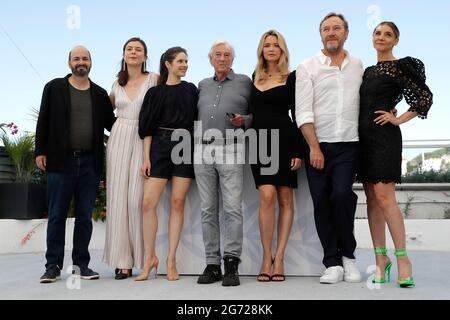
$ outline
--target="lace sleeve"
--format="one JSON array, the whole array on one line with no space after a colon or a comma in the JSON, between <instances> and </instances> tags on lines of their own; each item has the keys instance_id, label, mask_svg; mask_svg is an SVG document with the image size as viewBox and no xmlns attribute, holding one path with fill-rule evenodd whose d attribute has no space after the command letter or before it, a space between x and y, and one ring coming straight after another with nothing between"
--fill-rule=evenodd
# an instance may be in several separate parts
<instances>
[{"instance_id":1,"label":"lace sleeve","mask_svg":"<svg viewBox=\"0 0 450 320\"><path fill-rule=\"evenodd\" d=\"M424 64L418 59L410 57L407 57L398 61L398 75L397 80L401 88L406 101L410 107L407 111L413 112L417 112L419 117L425 120L429 110L433 102L433 94L425 83L426 79Z\"/></svg>"}]
</instances>

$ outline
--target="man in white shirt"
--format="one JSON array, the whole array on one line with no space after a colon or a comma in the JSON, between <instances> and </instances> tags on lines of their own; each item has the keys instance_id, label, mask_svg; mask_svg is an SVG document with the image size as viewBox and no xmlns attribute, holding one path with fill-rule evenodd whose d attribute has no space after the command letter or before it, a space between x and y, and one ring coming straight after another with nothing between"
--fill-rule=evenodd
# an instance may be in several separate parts
<instances>
[{"instance_id":1,"label":"man in white shirt","mask_svg":"<svg viewBox=\"0 0 450 320\"><path fill-rule=\"evenodd\" d=\"M357 196L352 189L358 162L358 141L359 91L363 74L363 67L360 60L351 56L343 47L349 33L348 24L342 14L330 13L320 23L320 32L324 48L315 56L300 64L297 69L296 92L296 119L310 150L306 154L306 166L309 185L313 201L316 227L324 252L323 263L327 269L320 279L320 283L336 283L343 280L350 282L361 282L361 277L354 255L356 241L353 233Z\"/></svg>"}]
</instances>

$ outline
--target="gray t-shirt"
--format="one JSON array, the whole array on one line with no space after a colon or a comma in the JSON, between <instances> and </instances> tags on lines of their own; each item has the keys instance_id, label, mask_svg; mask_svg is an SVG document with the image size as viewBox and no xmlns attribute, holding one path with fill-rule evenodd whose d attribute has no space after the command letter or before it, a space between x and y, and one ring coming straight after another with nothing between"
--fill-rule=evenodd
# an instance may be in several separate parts
<instances>
[{"instance_id":1,"label":"gray t-shirt","mask_svg":"<svg viewBox=\"0 0 450 320\"><path fill-rule=\"evenodd\" d=\"M92 108L90 89L86 90L79 90L70 85L71 108L70 119L70 146L71 150L81 150L88 151L92 150L93 131Z\"/></svg>"}]
</instances>

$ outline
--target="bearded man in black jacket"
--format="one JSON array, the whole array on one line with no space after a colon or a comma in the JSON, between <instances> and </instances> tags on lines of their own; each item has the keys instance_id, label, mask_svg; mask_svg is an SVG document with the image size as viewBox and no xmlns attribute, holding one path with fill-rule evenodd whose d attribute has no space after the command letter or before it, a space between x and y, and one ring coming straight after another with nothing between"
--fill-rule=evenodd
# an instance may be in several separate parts
<instances>
[{"instance_id":1,"label":"bearded man in black jacket","mask_svg":"<svg viewBox=\"0 0 450 320\"><path fill-rule=\"evenodd\" d=\"M63 78L54 79L45 85L36 131L36 140L35 153L37 167L47 172L47 194L49 210L47 233L46 271L39 281L43 283L53 283L59 278L63 267L65 239L65 229L68 210L72 199L74 199L75 217L72 258L74 266L78 267L82 279L98 279L100 275L88 267L90 256L88 248L92 233L92 213L95 203L101 173L103 168L104 150L103 137L105 129L110 130L115 120L112 106L106 91L91 81L88 76L92 65L90 52L86 48L79 46L70 51L68 63L72 73Z\"/></svg>"}]
</instances>

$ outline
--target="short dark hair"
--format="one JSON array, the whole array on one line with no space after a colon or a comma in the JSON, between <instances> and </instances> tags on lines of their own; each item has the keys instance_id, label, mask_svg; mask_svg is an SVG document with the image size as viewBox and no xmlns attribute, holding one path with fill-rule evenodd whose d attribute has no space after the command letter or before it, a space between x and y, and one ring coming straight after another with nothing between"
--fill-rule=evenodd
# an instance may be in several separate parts
<instances>
[{"instance_id":1,"label":"short dark hair","mask_svg":"<svg viewBox=\"0 0 450 320\"><path fill-rule=\"evenodd\" d=\"M400 37L400 33L399 29L395 23L390 21L384 21L380 23L374 28L373 34L375 34L377 28L382 25L386 25L390 27L393 31L397 39Z\"/></svg>"},{"instance_id":2,"label":"short dark hair","mask_svg":"<svg viewBox=\"0 0 450 320\"><path fill-rule=\"evenodd\" d=\"M325 16L322 20L319 27L319 31L321 32L321 28L323 23L330 18L334 17L338 17L339 18L343 21L345 30L348 31L349 31L349 26L347 21L343 15L333 12L331 12Z\"/></svg>"}]
</instances>

